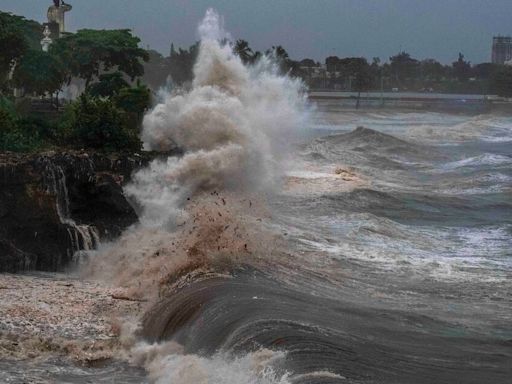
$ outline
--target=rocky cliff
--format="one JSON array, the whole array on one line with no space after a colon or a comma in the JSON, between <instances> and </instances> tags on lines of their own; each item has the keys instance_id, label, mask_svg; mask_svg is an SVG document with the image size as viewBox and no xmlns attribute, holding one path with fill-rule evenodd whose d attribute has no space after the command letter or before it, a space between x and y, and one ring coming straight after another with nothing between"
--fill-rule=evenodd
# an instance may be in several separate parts
<instances>
[{"instance_id":1,"label":"rocky cliff","mask_svg":"<svg viewBox=\"0 0 512 384\"><path fill-rule=\"evenodd\" d=\"M133 171L149 162L151 155L105 155L96 153L70 152L60 153L50 152L41 154L27 155L20 155L9 153L0 153L0 272L13 272L32 269L51 271L60 270L68 265L83 251L94 249L100 241L113 239L138 219L133 208L124 196L122 186L128 182Z\"/></svg>"}]
</instances>

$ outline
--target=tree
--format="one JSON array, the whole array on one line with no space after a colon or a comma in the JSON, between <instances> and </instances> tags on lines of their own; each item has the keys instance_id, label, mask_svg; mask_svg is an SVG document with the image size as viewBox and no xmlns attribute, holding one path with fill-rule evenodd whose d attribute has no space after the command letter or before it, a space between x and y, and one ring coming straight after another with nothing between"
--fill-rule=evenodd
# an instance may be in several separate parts
<instances>
[{"instance_id":1,"label":"tree","mask_svg":"<svg viewBox=\"0 0 512 384\"><path fill-rule=\"evenodd\" d=\"M161 87L165 85L170 74L169 58L164 58L159 52L152 50L148 50L149 60L144 63L144 74L142 78L142 81L154 90L158 90ZM171 51L172 56L175 52L174 47Z\"/></svg>"},{"instance_id":2,"label":"tree","mask_svg":"<svg viewBox=\"0 0 512 384\"><path fill-rule=\"evenodd\" d=\"M338 64L339 64L340 58L336 56L330 56L325 59L325 63L327 72L336 72Z\"/></svg>"},{"instance_id":3,"label":"tree","mask_svg":"<svg viewBox=\"0 0 512 384\"><path fill-rule=\"evenodd\" d=\"M130 114L134 114L137 125L141 122L143 114L151 106L151 92L148 87L138 84L134 87L128 87L122 88L119 92L113 99L117 107Z\"/></svg>"},{"instance_id":4,"label":"tree","mask_svg":"<svg viewBox=\"0 0 512 384\"><path fill-rule=\"evenodd\" d=\"M244 40L240 39L235 42L235 43L233 47L233 52L240 57L241 61L245 64L248 64L253 62L254 53L253 51L249 46L248 42Z\"/></svg>"},{"instance_id":5,"label":"tree","mask_svg":"<svg viewBox=\"0 0 512 384\"><path fill-rule=\"evenodd\" d=\"M365 91L369 89L372 83L371 73L369 64L365 58L351 58L348 67L349 72L354 78L353 86L356 91L360 92Z\"/></svg>"},{"instance_id":6,"label":"tree","mask_svg":"<svg viewBox=\"0 0 512 384\"><path fill-rule=\"evenodd\" d=\"M437 61L433 59L426 59L420 62L420 66L423 80L428 82L429 81L440 81L444 76L445 78L446 73L445 69L443 65Z\"/></svg>"},{"instance_id":7,"label":"tree","mask_svg":"<svg viewBox=\"0 0 512 384\"><path fill-rule=\"evenodd\" d=\"M83 29L74 34L67 34L54 42L50 47L50 52L60 57L69 67L68 80L72 77L78 77L86 80L86 86L102 72L115 69L129 76L132 80L143 75L144 68L141 62L149 60L148 53L143 49L138 47L140 39L132 35L130 30L125 29L119 30L97 30Z\"/></svg>"},{"instance_id":8,"label":"tree","mask_svg":"<svg viewBox=\"0 0 512 384\"><path fill-rule=\"evenodd\" d=\"M44 121L33 117L25 118L20 118L16 112L13 103L0 98L0 151L5 151L24 152L38 149L43 144L45 140L54 137L55 133L52 125L48 120Z\"/></svg>"},{"instance_id":9,"label":"tree","mask_svg":"<svg viewBox=\"0 0 512 384\"><path fill-rule=\"evenodd\" d=\"M350 58L344 58L340 60L339 59L338 68L344 78L345 77L351 79L351 88L358 93L356 108L359 108L360 96L361 92L365 91L369 89L373 81L371 74L372 74L370 66L365 58L352 57Z\"/></svg>"},{"instance_id":10,"label":"tree","mask_svg":"<svg viewBox=\"0 0 512 384\"><path fill-rule=\"evenodd\" d=\"M398 84L403 84L412 79L416 78L417 70L419 66L419 61L411 57L409 53L402 51L397 54L397 55L390 57L390 68L393 76Z\"/></svg>"},{"instance_id":11,"label":"tree","mask_svg":"<svg viewBox=\"0 0 512 384\"><path fill-rule=\"evenodd\" d=\"M3 52L0 56L0 85L5 84L8 78L8 75L15 64L24 53L27 47L23 36L13 30L9 30L0 24L0 52Z\"/></svg>"},{"instance_id":12,"label":"tree","mask_svg":"<svg viewBox=\"0 0 512 384\"><path fill-rule=\"evenodd\" d=\"M452 63L453 71L454 69L454 74L460 82L461 81L466 81L469 79L471 72L471 66L470 62L464 60L464 55L461 53L459 53L458 58L458 60Z\"/></svg>"},{"instance_id":13,"label":"tree","mask_svg":"<svg viewBox=\"0 0 512 384\"><path fill-rule=\"evenodd\" d=\"M316 64L314 60L307 58L305 59L304 59L299 62L300 66L305 67L311 68L313 67L317 67L317 62Z\"/></svg>"},{"instance_id":14,"label":"tree","mask_svg":"<svg viewBox=\"0 0 512 384\"><path fill-rule=\"evenodd\" d=\"M279 67L280 71L284 73L288 73L292 76L298 76L301 74L300 67L299 63L295 61L291 60L286 50L280 45L276 46L273 46L265 52L266 56L267 56L273 59Z\"/></svg>"},{"instance_id":15,"label":"tree","mask_svg":"<svg viewBox=\"0 0 512 384\"><path fill-rule=\"evenodd\" d=\"M124 88L129 87L129 84L125 81L121 72L117 71L116 72L107 74L103 74L99 76L99 81L92 84L88 87L87 91L91 96L111 97L117 95Z\"/></svg>"},{"instance_id":16,"label":"tree","mask_svg":"<svg viewBox=\"0 0 512 384\"><path fill-rule=\"evenodd\" d=\"M495 70L491 76L491 91L499 96L506 97L512 97L512 67L503 65L499 67Z\"/></svg>"},{"instance_id":17,"label":"tree","mask_svg":"<svg viewBox=\"0 0 512 384\"><path fill-rule=\"evenodd\" d=\"M28 20L22 17L3 12L0 13L0 86L5 84L12 69L29 48L36 49L40 49L39 43L42 27L37 22Z\"/></svg>"},{"instance_id":18,"label":"tree","mask_svg":"<svg viewBox=\"0 0 512 384\"><path fill-rule=\"evenodd\" d=\"M198 41L187 49L178 48L178 51L174 50L169 59L169 70L173 81L180 85L192 81L193 77L193 67L198 55L199 51L199 43Z\"/></svg>"},{"instance_id":19,"label":"tree","mask_svg":"<svg viewBox=\"0 0 512 384\"><path fill-rule=\"evenodd\" d=\"M472 69L472 72L475 77L482 80L487 80L491 78L494 71L496 71L499 67L499 65L491 63L483 63L475 65Z\"/></svg>"},{"instance_id":20,"label":"tree","mask_svg":"<svg viewBox=\"0 0 512 384\"><path fill-rule=\"evenodd\" d=\"M52 94L60 90L65 80L65 69L60 60L53 55L43 51L29 50L23 56L16 67L13 76L13 81L16 86L25 90L25 92L34 93L39 95Z\"/></svg>"},{"instance_id":21,"label":"tree","mask_svg":"<svg viewBox=\"0 0 512 384\"><path fill-rule=\"evenodd\" d=\"M272 48L271 49L267 51L267 54L274 57L275 58L279 61L284 61L289 60L289 56L285 48L280 45L276 46L272 46Z\"/></svg>"},{"instance_id":22,"label":"tree","mask_svg":"<svg viewBox=\"0 0 512 384\"><path fill-rule=\"evenodd\" d=\"M12 113L2 106L0 106L0 150L3 151L8 150L12 150L13 139L17 139L17 137L14 133L15 129L15 121L14 117Z\"/></svg>"},{"instance_id":23,"label":"tree","mask_svg":"<svg viewBox=\"0 0 512 384\"><path fill-rule=\"evenodd\" d=\"M22 36L26 44L27 48L36 49L40 49L40 41L43 28L42 25L35 21L25 19L24 17L0 11L0 34L14 30ZM6 53L3 50L2 53Z\"/></svg>"},{"instance_id":24,"label":"tree","mask_svg":"<svg viewBox=\"0 0 512 384\"><path fill-rule=\"evenodd\" d=\"M71 105L68 117L69 121L66 122L71 132L71 137L77 145L99 149L110 150L140 150L141 143L138 137L138 132L129 121L128 117L121 109L117 108L111 100L103 100L84 93Z\"/></svg>"}]
</instances>

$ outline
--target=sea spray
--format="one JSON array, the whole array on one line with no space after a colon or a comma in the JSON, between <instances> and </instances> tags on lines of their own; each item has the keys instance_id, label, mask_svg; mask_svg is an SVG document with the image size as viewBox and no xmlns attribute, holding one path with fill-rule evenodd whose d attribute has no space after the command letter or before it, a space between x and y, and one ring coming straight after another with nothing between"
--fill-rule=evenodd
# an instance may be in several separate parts
<instances>
[{"instance_id":1,"label":"sea spray","mask_svg":"<svg viewBox=\"0 0 512 384\"><path fill-rule=\"evenodd\" d=\"M166 153L177 146L184 152L184 156L161 158L154 161L146 168L136 173L125 191L139 209L140 223L127 231L115 244L106 245L89 266L89 273L108 280L124 291L117 296L147 303L146 309L162 295L168 295L191 280L219 276L229 278L231 271L238 265L269 262L280 236L265 228L263 223L270 215L261 194L272 188L281 172L281 164L291 138L301 132L307 121L308 109L302 82L279 73L278 66L265 56L253 66L244 66L239 57L234 54L222 26L222 20L211 8L198 28L201 39L199 54L194 69L194 79L190 89L168 94L144 117L142 137L146 149ZM173 345L170 352L164 344L150 346L137 340L135 327L127 327L121 338L133 340L125 346L133 361L146 367L154 382L193 383L202 382L225 382L231 375L236 383L287 383L285 374L275 375L269 365L273 360L273 352L262 350L240 358L218 354L210 358L183 354ZM133 324L134 319L128 319L126 323ZM254 361L261 361L255 369Z\"/></svg>"},{"instance_id":2,"label":"sea spray","mask_svg":"<svg viewBox=\"0 0 512 384\"><path fill-rule=\"evenodd\" d=\"M262 349L238 358L218 353L209 358L196 355L186 354L180 345L171 341L157 344L140 343L132 349L133 361L146 368L152 381L156 384L165 384L169 383L178 384L225 384L229 383L238 384L289 384L289 374L285 372L278 374L271 366L280 364L285 358L285 353Z\"/></svg>"},{"instance_id":3,"label":"sea spray","mask_svg":"<svg viewBox=\"0 0 512 384\"><path fill-rule=\"evenodd\" d=\"M153 162L150 167L135 174L132 184L126 188L126 193L139 205L141 223L145 226L161 228L172 228L176 223L190 197L200 190L264 190L272 185L279 173L279 166L285 146L291 136L301 131L307 117L306 102L302 82L279 74L277 67L265 56L254 66L244 66L239 57L234 54L230 45L222 42L227 35L222 28L221 18L210 8L199 28L201 40L199 55L194 68L194 78L191 89L178 94L169 94L144 119L142 137L146 149L164 152L177 146L185 152L182 158L171 157Z\"/></svg>"},{"instance_id":4,"label":"sea spray","mask_svg":"<svg viewBox=\"0 0 512 384\"><path fill-rule=\"evenodd\" d=\"M165 153L177 146L185 153L182 157L170 156L153 161L148 167L136 173L125 191L138 208L140 224L130 230L101 256L94 267L101 274L116 282L128 284L141 297L152 296L159 281L190 264L211 266L218 260L227 258L233 261L268 258L276 238L261 228L261 220L268 212L261 196L276 184L291 138L297 135L308 122L308 106L302 82L279 73L278 66L265 56L255 65L245 66L229 44L221 17L210 8L198 29L201 41L191 89L168 94L144 117L142 136L146 149ZM135 281L141 288L133 288Z\"/></svg>"},{"instance_id":5,"label":"sea spray","mask_svg":"<svg viewBox=\"0 0 512 384\"><path fill-rule=\"evenodd\" d=\"M164 157L154 161L146 168L134 174L132 181L124 190L138 208L140 223L127 231L115 244L104 245L103 250L89 267L90 272L129 289L129 293L141 298L153 297L161 282L166 281L168 276L193 265L208 268L222 260L229 259L233 261L268 258L276 238L261 229L261 219L269 215L260 194L272 187L280 174L281 164L290 141L308 121L308 106L301 81L282 75L269 58L264 57L253 66L245 66L226 40L228 36L222 27L222 19L211 8L198 28L201 40L198 58L194 68L194 78L191 89L164 94L162 99L144 119L142 137L146 149L161 152ZM180 157L164 155L177 146L184 151L184 155Z\"/></svg>"}]
</instances>

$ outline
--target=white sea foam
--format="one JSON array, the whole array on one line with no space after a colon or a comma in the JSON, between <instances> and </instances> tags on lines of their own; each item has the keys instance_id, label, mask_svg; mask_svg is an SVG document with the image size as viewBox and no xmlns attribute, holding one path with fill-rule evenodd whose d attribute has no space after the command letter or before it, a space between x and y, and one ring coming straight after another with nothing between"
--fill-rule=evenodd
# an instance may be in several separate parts
<instances>
[{"instance_id":1,"label":"white sea foam","mask_svg":"<svg viewBox=\"0 0 512 384\"><path fill-rule=\"evenodd\" d=\"M132 351L132 360L138 364L143 365L148 371L153 384L268 384L290 384L288 373L277 374L272 365L284 358L285 354L281 352L277 352L266 349L262 349L238 358L225 355L220 353L208 358L189 354L184 354L180 346L172 342L150 345L143 343L138 344Z\"/></svg>"},{"instance_id":2,"label":"white sea foam","mask_svg":"<svg viewBox=\"0 0 512 384\"><path fill-rule=\"evenodd\" d=\"M484 153L484 154L459 160L445 164L442 168L446 170L453 170L464 167L475 167L488 166L501 165L505 164L512 163L512 158L508 156L500 155L489 153Z\"/></svg>"}]
</instances>

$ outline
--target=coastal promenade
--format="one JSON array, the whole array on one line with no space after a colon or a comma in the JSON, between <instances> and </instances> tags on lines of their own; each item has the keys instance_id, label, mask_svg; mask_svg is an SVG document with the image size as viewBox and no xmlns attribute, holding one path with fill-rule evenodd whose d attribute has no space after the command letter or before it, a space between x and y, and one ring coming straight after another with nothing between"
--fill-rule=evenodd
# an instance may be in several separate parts
<instances>
[{"instance_id":1,"label":"coastal promenade","mask_svg":"<svg viewBox=\"0 0 512 384\"><path fill-rule=\"evenodd\" d=\"M512 112L512 99L507 99L492 95L476 94L455 94L412 92L386 92L374 91L360 93L359 108L373 108L386 107L425 109L460 110L468 110L480 112L486 112L495 110ZM313 100L323 100L335 102L340 106L349 107L357 106L358 92L333 91L319 90L313 90L309 92L308 97Z\"/></svg>"}]
</instances>

